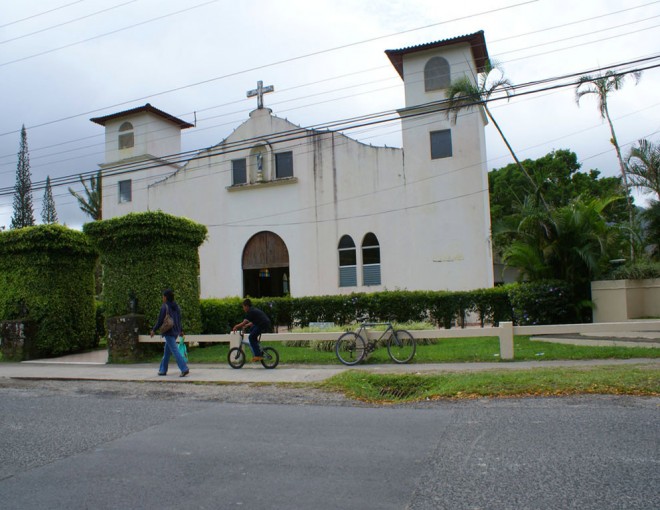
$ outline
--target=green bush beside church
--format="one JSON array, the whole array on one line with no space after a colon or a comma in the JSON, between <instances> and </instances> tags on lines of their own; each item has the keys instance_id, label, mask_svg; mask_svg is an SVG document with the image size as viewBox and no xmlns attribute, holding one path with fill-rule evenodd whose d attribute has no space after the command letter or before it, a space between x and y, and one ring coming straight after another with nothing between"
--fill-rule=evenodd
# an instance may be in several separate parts
<instances>
[{"instance_id":1,"label":"green bush beside church","mask_svg":"<svg viewBox=\"0 0 660 510\"><path fill-rule=\"evenodd\" d=\"M148 321L155 321L160 309L162 291L168 288L174 289L176 300L182 309L185 332L198 334L202 328L199 300L199 262L198 247L206 240L207 228L187 219L159 212L130 213L121 217L84 224L83 230L99 248L103 270L103 300L106 318L134 313L145 315Z\"/></svg>"},{"instance_id":2,"label":"green bush beside church","mask_svg":"<svg viewBox=\"0 0 660 510\"><path fill-rule=\"evenodd\" d=\"M8 321L23 325L30 333L24 344L8 353L10 340L3 338L3 351L5 359L29 359L37 357L65 354L94 347L97 341L95 323L94 279L93 275L94 265L98 255L94 247L83 233L58 225L41 225L7 231L0 234L0 321Z\"/></svg>"}]
</instances>

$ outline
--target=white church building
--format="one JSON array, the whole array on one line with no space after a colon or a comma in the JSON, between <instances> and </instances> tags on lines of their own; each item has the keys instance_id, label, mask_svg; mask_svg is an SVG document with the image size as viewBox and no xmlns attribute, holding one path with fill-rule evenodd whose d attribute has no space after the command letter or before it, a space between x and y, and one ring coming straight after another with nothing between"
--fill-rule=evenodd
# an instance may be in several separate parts
<instances>
[{"instance_id":1,"label":"white church building","mask_svg":"<svg viewBox=\"0 0 660 510\"><path fill-rule=\"evenodd\" d=\"M257 108L223 141L209 149L181 156L180 133L193 125L148 105L90 120L105 127L106 159L103 165L103 214L106 219L138 211L159 210L207 225L209 238L200 248L201 298L234 296L329 295L388 290L464 290L493 287L493 265L490 238L490 216L484 128L487 120L479 107L460 115L455 125L441 108L449 82L465 75L473 80L488 58L483 32L386 52L405 87L405 108L400 110L403 148L372 147L334 131L302 128L279 117L263 105L265 93L273 90L260 84L247 94L257 97Z\"/></svg>"}]
</instances>

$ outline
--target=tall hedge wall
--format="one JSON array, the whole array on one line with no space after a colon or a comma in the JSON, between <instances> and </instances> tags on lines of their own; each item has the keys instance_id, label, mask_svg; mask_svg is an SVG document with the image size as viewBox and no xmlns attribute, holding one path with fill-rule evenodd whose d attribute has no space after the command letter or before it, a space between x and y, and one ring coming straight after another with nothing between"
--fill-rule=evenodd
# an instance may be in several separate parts
<instances>
[{"instance_id":1,"label":"tall hedge wall","mask_svg":"<svg viewBox=\"0 0 660 510\"><path fill-rule=\"evenodd\" d=\"M124 315L133 311L146 316L151 324L155 322L162 302L161 298L163 289L171 288L182 311L183 325L186 332L195 333L202 332L199 298L199 260L198 247L206 240L207 228L190 220L159 212L130 213L121 217L84 224L83 230L99 248L103 270L103 300L106 317ZM137 307L134 311L130 309L131 300L135 300Z\"/></svg>"},{"instance_id":2,"label":"tall hedge wall","mask_svg":"<svg viewBox=\"0 0 660 510\"><path fill-rule=\"evenodd\" d=\"M0 233L0 320L24 320L34 322L37 326L33 356L59 355L81 350L95 346L97 341L95 329L94 267L98 254L84 233L57 225L43 225L7 231Z\"/></svg>"}]
</instances>

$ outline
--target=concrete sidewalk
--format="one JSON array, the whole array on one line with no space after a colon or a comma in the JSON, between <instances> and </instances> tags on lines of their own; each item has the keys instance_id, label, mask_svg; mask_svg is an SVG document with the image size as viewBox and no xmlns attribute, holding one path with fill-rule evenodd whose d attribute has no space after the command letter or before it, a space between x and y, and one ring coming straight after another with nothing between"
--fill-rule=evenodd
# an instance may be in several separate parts
<instances>
[{"instance_id":1,"label":"concrete sidewalk","mask_svg":"<svg viewBox=\"0 0 660 510\"><path fill-rule=\"evenodd\" d=\"M451 363L433 364L410 364L404 365L388 364L347 367L339 365L291 365L281 364L274 370L266 370L259 364L247 364L241 369L232 369L226 364L190 364L190 376L181 379L176 364L171 364L169 374L165 376L157 376L158 365L154 363L146 364L114 364L74 361L61 361L66 358L18 363L0 363L0 378L26 379L136 381L144 382L213 383L237 384L244 383L299 383L318 382L348 370L357 370L378 373L393 373L432 374L494 370L522 370L540 368L609 366L614 365L643 365L660 369L660 359L594 360L529 361L519 362Z\"/></svg>"}]
</instances>

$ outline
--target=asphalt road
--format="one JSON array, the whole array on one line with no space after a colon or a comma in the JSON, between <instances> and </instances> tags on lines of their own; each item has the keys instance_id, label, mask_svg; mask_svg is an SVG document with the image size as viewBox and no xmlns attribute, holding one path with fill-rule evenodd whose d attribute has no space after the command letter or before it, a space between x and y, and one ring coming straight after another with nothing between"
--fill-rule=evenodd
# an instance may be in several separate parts
<instances>
[{"instance_id":1,"label":"asphalt road","mask_svg":"<svg viewBox=\"0 0 660 510\"><path fill-rule=\"evenodd\" d=\"M415 405L379 407L352 402L341 397L307 389L245 386L208 386L144 383L72 381L28 381L0 380L0 508L11 509L251 509L655 509L660 508L659 399L613 396L589 396L562 398L494 399L428 402Z\"/></svg>"}]
</instances>

